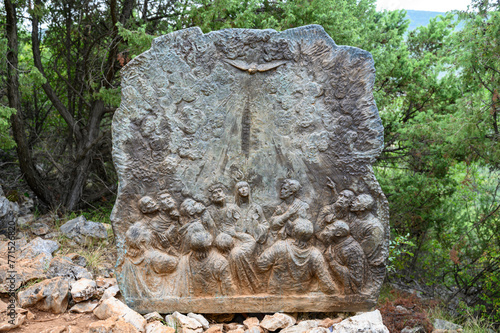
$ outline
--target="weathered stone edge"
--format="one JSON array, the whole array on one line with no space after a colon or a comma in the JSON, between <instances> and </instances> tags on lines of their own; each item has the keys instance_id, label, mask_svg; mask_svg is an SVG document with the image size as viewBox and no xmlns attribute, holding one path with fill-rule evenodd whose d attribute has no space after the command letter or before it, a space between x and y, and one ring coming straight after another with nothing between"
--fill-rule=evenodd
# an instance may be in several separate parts
<instances>
[{"instance_id":1,"label":"weathered stone edge","mask_svg":"<svg viewBox=\"0 0 500 333\"><path fill-rule=\"evenodd\" d=\"M371 311L376 305L376 299L362 295L344 296L314 295L308 295L304 296L242 296L200 297L196 298L186 297L171 297L160 299L139 299L127 298L127 303L131 308L140 313L149 313L153 307L158 313L169 313L175 311L183 313L191 312L200 313L261 313L265 308L265 312L360 312Z\"/></svg>"}]
</instances>

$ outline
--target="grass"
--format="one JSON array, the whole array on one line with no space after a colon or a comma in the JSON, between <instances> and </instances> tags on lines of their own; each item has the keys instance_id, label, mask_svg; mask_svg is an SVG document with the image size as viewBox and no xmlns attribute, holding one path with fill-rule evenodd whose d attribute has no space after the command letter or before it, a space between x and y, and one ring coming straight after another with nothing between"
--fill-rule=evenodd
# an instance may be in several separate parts
<instances>
[{"instance_id":1,"label":"grass","mask_svg":"<svg viewBox=\"0 0 500 333\"><path fill-rule=\"evenodd\" d=\"M105 254L107 250L103 243L95 247L90 247L82 250L78 253L83 257L84 257L87 262L87 269L92 271L95 276L98 272L100 267L104 264L105 260Z\"/></svg>"},{"instance_id":2,"label":"grass","mask_svg":"<svg viewBox=\"0 0 500 333\"><path fill-rule=\"evenodd\" d=\"M495 332L495 328L492 324L480 319L470 316L472 317L468 317L466 321L463 325L463 332L466 333L486 333Z\"/></svg>"},{"instance_id":3,"label":"grass","mask_svg":"<svg viewBox=\"0 0 500 333\"><path fill-rule=\"evenodd\" d=\"M435 307L427 311L429 317L432 321L435 319L440 319L444 320L461 325L464 333L485 333L496 332L495 328L493 324L483 319L478 318L470 312L465 314L465 320L458 318L454 317L445 309L441 307Z\"/></svg>"},{"instance_id":4,"label":"grass","mask_svg":"<svg viewBox=\"0 0 500 333\"><path fill-rule=\"evenodd\" d=\"M25 290L34 285L45 280L46 279L37 278L39 279L34 279L30 281L29 281L20 287L19 288L17 291L18 292Z\"/></svg>"}]
</instances>

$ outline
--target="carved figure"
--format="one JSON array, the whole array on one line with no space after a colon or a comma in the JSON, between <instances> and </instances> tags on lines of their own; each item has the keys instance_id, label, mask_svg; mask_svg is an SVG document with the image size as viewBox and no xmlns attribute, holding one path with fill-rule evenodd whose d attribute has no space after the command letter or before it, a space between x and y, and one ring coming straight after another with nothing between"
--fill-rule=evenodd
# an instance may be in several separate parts
<instances>
[{"instance_id":1,"label":"carved figure","mask_svg":"<svg viewBox=\"0 0 500 333\"><path fill-rule=\"evenodd\" d=\"M325 226L334 222L338 220L351 221L350 212L350 205L355 196L354 192L348 189L344 190L339 193L337 192L336 185L328 176L327 186L331 188L334 200L336 200L331 204L327 205L323 207L318 215L316 223L316 230L319 232L323 230Z\"/></svg>"},{"instance_id":2,"label":"carved figure","mask_svg":"<svg viewBox=\"0 0 500 333\"><path fill-rule=\"evenodd\" d=\"M207 231L200 231L191 235L190 240L190 246L191 252L189 255L189 272L190 292L192 296L215 296L228 295L234 293L228 262L217 250L211 247L213 238Z\"/></svg>"},{"instance_id":3,"label":"carved figure","mask_svg":"<svg viewBox=\"0 0 500 333\"><path fill-rule=\"evenodd\" d=\"M366 259L363 250L359 244L350 234L349 227L347 223L340 219L332 224L328 225L323 232L319 236L328 246L325 252L325 256L332 271L334 276L339 283L339 289L342 294L355 294L361 292L365 284L366 268Z\"/></svg>"},{"instance_id":4,"label":"carved figure","mask_svg":"<svg viewBox=\"0 0 500 333\"><path fill-rule=\"evenodd\" d=\"M336 287L328 271L328 268L320 251L309 243L314 231L312 223L305 219L299 218L292 224L292 237L285 240L279 240L261 254L257 260L257 266L262 271L271 271L267 285L267 291L272 294L300 294L311 291L315 278L319 283L320 289L327 294L331 294L336 293Z\"/></svg>"},{"instance_id":5,"label":"carved figure","mask_svg":"<svg viewBox=\"0 0 500 333\"><path fill-rule=\"evenodd\" d=\"M351 233L353 237L357 240L363 249L369 265L370 273L369 283L374 283L381 284L385 275L385 261L383 253L384 228L381 222L372 212L374 201L373 197L367 194L361 194L352 201L350 208L356 215L350 225Z\"/></svg>"},{"instance_id":6,"label":"carved figure","mask_svg":"<svg viewBox=\"0 0 500 333\"><path fill-rule=\"evenodd\" d=\"M141 222L137 222L128 229L126 236L126 244L127 250L123 265L123 277L129 281L128 287L124 292L128 297L161 296L165 281L163 276L174 271L178 263L178 258L152 248L153 236L151 230Z\"/></svg>"},{"instance_id":7,"label":"carved figure","mask_svg":"<svg viewBox=\"0 0 500 333\"><path fill-rule=\"evenodd\" d=\"M138 205L139 209L144 216L150 218L152 218L154 213L155 214L158 210L158 206L156 201L152 198L149 196L144 196L139 200Z\"/></svg>"},{"instance_id":8,"label":"carved figure","mask_svg":"<svg viewBox=\"0 0 500 333\"><path fill-rule=\"evenodd\" d=\"M175 201L168 191L163 191L158 193L159 207L159 214L150 220L148 224L156 238L155 242L163 249L172 254L177 254L177 249L179 245L179 241L180 215Z\"/></svg>"},{"instance_id":9,"label":"carved figure","mask_svg":"<svg viewBox=\"0 0 500 333\"><path fill-rule=\"evenodd\" d=\"M250 187L248 183L244 181L240 181L236 185L235 203L239 208L241 212L241 218L238 220L237 231L247 233L253 237L257 243L262 244L266 241L269 228L269 224L265 217L261 206L253 202Z\"/></svg>"},{"instance_id":10,"label":"carved figure","mask_svg":"<svg viewBox=\"0 0 500 333\"><path fill-rule=\"evenodd\" d=\"M225 185L218 183L213 185L209 188L211 204L207 208L202 217L202 221L206 229L215 237L222 232L226 233L230 235L235 235L237 223L241 216L240 210L236 205L226 202Z\"/></svg>"},{"instance_id":11,"label":"carved figure","mask_svg":"<svg viewBox=\"0 0 500 333\"><path fill-rule=\"evenodd\" d=\"M148 241L150 245L158 249L162 249L162 239L163 237L161 229L157 228L156 224L153 220L157 217L159 208L157 203L152 197L148 196L144 196L139 199L138 207L143 216L141 220L143 227L149 229L151 232L151 236Z\"/></svg>"},{"instance_id":12,"label":"carved figure","mask_svg":"<svg viewBox=\"0 0 500 333\"><path fill-rule=\"evenodd\" d=\"M291 223L298 218L308 218L309 214L308 213L309 205L297 197L297 193L300 188L300 184L297 180L285 179L282 183L279 196L282 201L282 203L276 207L273 215L270 220L270 224L271 233L274 239L278 238L285 239L291 235Z\"/></svg>"},{"instance_id":13,"label":"carved figure","mask_svg":"<svg viewBox=\"0 0 500 333\"><path fill-rule=\"evenodd\" d=\"M249 64L245 62L240 60L236 60L224 59L224 62L228 63L234 67L244 71L246 71L250 74L254 74L258 72L262 72L277 68L278 67L286 63L288 61L278 61L266 63L262 64L252 63Z\"/></svg>"},{"instance_id":14,"label":"carved figure","mask_svg":"<svg viewBox=\"0 0 500 333\"><path fill-rule=\"evenodd\" d=\"M205 230L205 229L201 221L201 215L205 210L205 206L201 203L189 198L183 201L180 207L180 211L183 215L182 222L182 226L179 230L180 245L180 249L181 253L185 254L189 252L189 238L192 233Z\"/></svg>"},{"instance_id":15,"label":"carved figure","mask_svg":"<svg viewBox=\"0 0 500 333\"><path fill-rule=\"evenodd\" d=\"M238 292L242 294L252 294L260 292L262 288L260 278L258 272L256 272L254 259L255 255L256 243L255 239L251 235L244 233L238 232L234 234L235 244L228 257L232 278Z\"/></svg>"}]
</instances>

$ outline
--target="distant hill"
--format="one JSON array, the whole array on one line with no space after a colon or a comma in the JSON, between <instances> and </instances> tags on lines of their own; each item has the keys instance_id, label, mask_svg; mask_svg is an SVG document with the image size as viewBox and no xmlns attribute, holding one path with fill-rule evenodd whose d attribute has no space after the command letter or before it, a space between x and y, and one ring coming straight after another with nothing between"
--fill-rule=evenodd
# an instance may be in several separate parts
<instances>
[{"instance_id":1,"label":"distant hill","mask_svg":"<svg viewBox=\"0 0 500 333\"><path fill-rule=\"evenodd\" d=\"M430 19L439 15L443 15L446 13L444 12L420 11L414 10L407 10L407 14L406 16L410 21L409 30L413 30L418 27L427 25L430 21Z\"/></svg>"}]
</instances>

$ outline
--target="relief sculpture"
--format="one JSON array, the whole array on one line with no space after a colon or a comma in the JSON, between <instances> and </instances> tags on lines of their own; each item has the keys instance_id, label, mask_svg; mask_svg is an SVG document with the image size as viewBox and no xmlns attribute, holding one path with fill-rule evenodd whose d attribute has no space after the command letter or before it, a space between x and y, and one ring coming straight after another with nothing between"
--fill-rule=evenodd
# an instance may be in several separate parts
<instances>
[{"instance_id":1,"label":"relief sculpture","mask_svg":"<svg viewBox=\"0 0 500 333\"><path fill-rule=\"evenodd\" d=\"M113 158L119 177L119 191L112 218L118 248L117 277L122 294L129 306L140 312L199 312L203 313L333 311L365 311L375 306L385 274L385 264L388 254L388 203L370 167L383 149L383 130L372 92L374 77L373 61L369 53L356 48L336 45L320 26L313 25L285 31L230 29L204 34L197 28L182 30L155 39L150 50L135 58L123 68L122 102L113 119Z\"/></svg>"}]
</instances>

